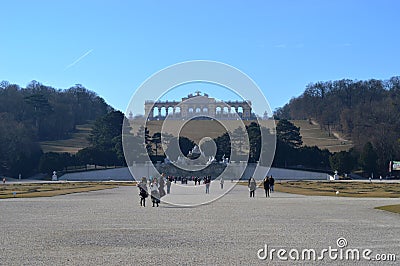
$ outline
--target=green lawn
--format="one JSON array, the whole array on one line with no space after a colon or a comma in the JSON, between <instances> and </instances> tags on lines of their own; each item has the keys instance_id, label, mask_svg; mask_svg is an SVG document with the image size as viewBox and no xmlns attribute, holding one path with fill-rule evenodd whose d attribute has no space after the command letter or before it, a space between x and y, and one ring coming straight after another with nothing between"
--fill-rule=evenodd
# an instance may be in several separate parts
<instances>
[{"instance_id":1,"label":"green lawn","mask_svg":"<svg viewBox=\"0 0 400 266\"><path fill-rule=\"evenodd\" d=\"M400 204L396 204L398 205L389 205L377 207L374 209L378 209L387 211L400 214Z\"/></svg>"},{"instance_id":2,"label":"green lawn","mask_svg":"<svg viewBox=\"0 0 400 266\"><path fill-rule=\"evenodd\" d=\"M0 185L0 199L11 198L21 198L44 197L48 197L67 194L100 190L114 188L120 186L130 186L135 185L135 182L119 182L121 183L115 182L66 182L64 183L40 183L6 184Z\"/></svg>"},{"instance_id":3,"label":"green lawn","mask_svg":"<svg viewBox=\"0 0 400 266\"><path fill-rule=\"evenodd\" d=\"M400 198L400 184L396 183L376 183L362 182L340 181L331 182L327 181L282 181L276 183L275 188L277 191L296 194L316 196L327 196L350 197L372 197L395 198ZM339 194L335 194L338 190Z\"/></svg>"}]
</instances>

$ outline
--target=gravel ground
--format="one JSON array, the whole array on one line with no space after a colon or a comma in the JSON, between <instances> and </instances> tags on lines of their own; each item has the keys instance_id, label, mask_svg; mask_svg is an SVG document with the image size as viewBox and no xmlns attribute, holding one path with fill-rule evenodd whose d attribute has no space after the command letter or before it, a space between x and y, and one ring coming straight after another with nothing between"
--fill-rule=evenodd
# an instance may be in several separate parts
<instances>
[{"instance_id":1,"label":"gravel ground","mask_svg":"<svg viewBox=\"0 0 400 266\"><path fill-rule=\"evenodd\" d=\"M158 208L152 208L150 203L144 208L140 208L137 187L122 187L114 189L46 198L0 200L0 218L1 228L0 265L200 265L251 265L280 264L284 265L305 264L354 264L356 261L331 261L326 253L324 260L315 262L305 261L280 261L276 258L263 260L257 259L257 251L267 244L269 249L301 249L310 248L315 249L319 254L322 249L337 248L336 240L340 237L346 238L348 243L347 248L372 249L372 256L378 253L393 253L397 255L395 265L400 259L400 215L373 209L377 206L400 203L399 199L373 199L301 196L275 192L266 200L261 189L256 191L256 198L248 198L247 187L237 185L229 194L210 204L193 208L185 208L170 206L163 204ZM373 262L362 260L358 264L367 265ZM211 195L217 187L211 187ZM180 189L175 189L174 193L178 194Z\"/></svg>"}]
</instances>

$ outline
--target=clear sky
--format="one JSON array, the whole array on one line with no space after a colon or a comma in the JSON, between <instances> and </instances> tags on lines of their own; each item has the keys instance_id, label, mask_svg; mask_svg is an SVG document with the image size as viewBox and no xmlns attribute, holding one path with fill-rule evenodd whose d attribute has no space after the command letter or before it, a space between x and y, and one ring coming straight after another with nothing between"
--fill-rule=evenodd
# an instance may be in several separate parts
<instances>
[{"instance_id":1,"label":"clear sky","mask_svg":"<svg viewBox=\"0 0 400 266\"><path fill-rule=\"evenodd\" d=\"M229 64L241 70L251 77L261 88L273 109L284 105L293 97L299 96L310 82L347 78L354 79L386 79L400 74L400 1L381 0L371 1L366 0L266 1L128 1L72 0L66 1L44 0L1 0L0 5L0 79L25 86L32 80L57 88L66 89L78 83L96 92L115 108L124 111L133 92L152 74L170 65L189 60L212 60Z\"/></svg>"}]
</instances>

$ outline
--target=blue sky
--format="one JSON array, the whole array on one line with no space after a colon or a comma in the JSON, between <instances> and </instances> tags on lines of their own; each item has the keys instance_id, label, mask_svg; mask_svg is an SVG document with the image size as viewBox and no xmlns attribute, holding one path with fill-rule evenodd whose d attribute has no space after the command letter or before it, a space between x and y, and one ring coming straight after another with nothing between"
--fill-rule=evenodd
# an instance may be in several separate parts
<instances>
[{"instance_id":1,"label":"blue sky","mask_svg":"<svg viewBox=\"0 0 400 266\"><path fill-rule=\"evenodd\" d=\"M400 55L399 50L400 2L395 0L367 1L220 1L62 1L34 1L0 1L1 18L0 29L0 79L25 86L32 80L57 88L66 89L78 83L96 92L115 108L125 111L132 94L149 76L170 65L189 60L212 60L229 64L243 71L257 83L264 93L273 109L282 106L292 98L301 94L308 83L324 80L333 80L345 78L356 79L387 79L400 73Z\"/></svg>"}]
</instances>

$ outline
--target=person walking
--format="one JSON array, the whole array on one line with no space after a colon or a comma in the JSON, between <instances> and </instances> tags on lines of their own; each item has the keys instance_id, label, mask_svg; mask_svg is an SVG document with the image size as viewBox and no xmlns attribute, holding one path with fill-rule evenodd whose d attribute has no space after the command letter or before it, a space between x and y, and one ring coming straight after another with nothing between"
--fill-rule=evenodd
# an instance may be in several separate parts
<instances>
[{"instance_id":1,"label":"person walking","mask_svg":"<svg viewBox=\"0 0 400 266\"><path fill-rule=\"evenodd\" d=\"M167 194L170 194L170 190L172 182L172 177L169 176L167 179L166 183L167 189Z\"/></svg>"},{"instance_id":2,"label":"person walking","mask_svg":"<svg viewBox=\"0 0 400 266\"><path fill-rule=\"evenodd\" d=\"M275 180L272 175L271 175L269 179L270 189L271 194L273 191L274 193L274 186Z\"/></svg>"},{"instance_id":3,"label":"person walking","mask_svg":"<svg viewBox=\"0 0 400 266\"><path fill-rule=\"evenodd\" d=\"M138 183L139 192L140 200L140 206L141 206L145 207L146 201L146 199L148 196L147 182L146 177L142 177L142 179L140 183Z\"/></svg>"},{"instance_id":4,"label":"person walking","mask_svg":"<svg viewBox=\"0 0 400 266\"><path fill-rule=\"evenodd\" d=\"M204 182L206 186L206 194L209 194L209 190L211 181L211 176L207 176L205 177L204 178Z\"/></svg>"},{"instance_id":5,"label":"person walking","mask_svg":"<svg viewBox=\"0 0 400 266\"><path fill-rule=\"evenodd\" d=\"M221 177L220 183L221 189L223 189L224 183L223 177Z\"/></svg>"},{"instance_id":6,"label":"person walking","mask_svg":"<svg viewBox=\"0 0 400 266\"><path fill-rule=\"evenodd\" d=\"M250 192L250 197L253 197L254 199L255 195L255 191L257 186L256 183L255 179L252 177L251 176L248 183L248 187Z\"/></svg>"},{"instance_id":7,"label":"person walking","mask_svg":"<svg viewBox=\"0 0 400 266\"><path fill-rule=\"evenodd\" d=\"M160 177L160 179L158 184L159 186L158 185L159 193L159 199L160 199L164 196L166 195L165 188L164 190L165 184L164 174L163 173Z\"/></svg>"},{"instance_id":8,"label":"person walking","mask_svg":"<svg viewBox=\"0 0 400 266\"><path fill-rule=\"evenodd\" d=\"M150 186L151 195L152 203L152 207L155 207L156 204L158 208L159 206L160 198L158 186L157 182L157 178L153 178L153 181Z\"/></svg>"},{"instance_id":9,"label":"person walking","mask_svg":"<svg viewBox=\"0 0 400 266\"><path fill-rule=\"evenodd\" d=\"M269 197L270 187L270 181L268 176L266 176L263 181L263 186L265 191L266 197Z\"/></svg>"}]
</instances>

